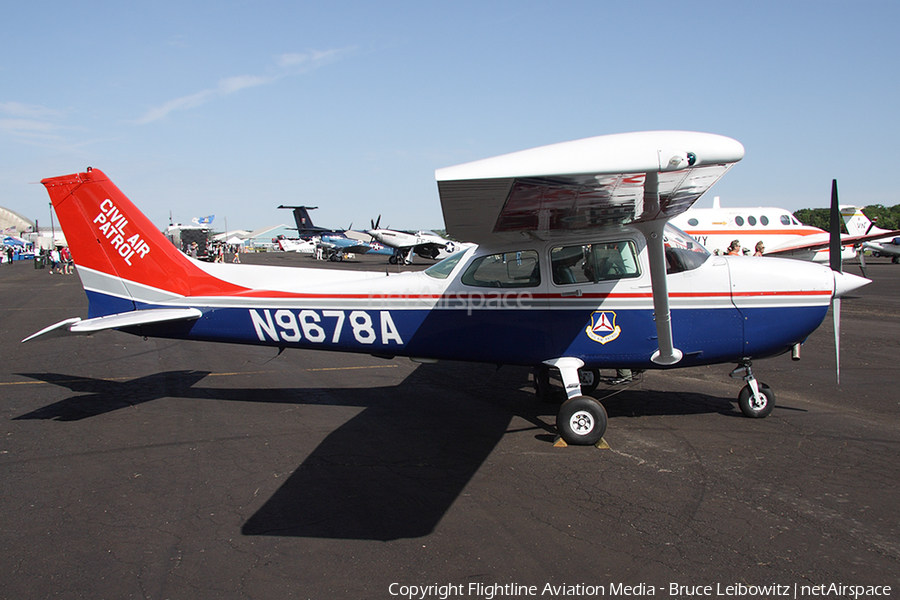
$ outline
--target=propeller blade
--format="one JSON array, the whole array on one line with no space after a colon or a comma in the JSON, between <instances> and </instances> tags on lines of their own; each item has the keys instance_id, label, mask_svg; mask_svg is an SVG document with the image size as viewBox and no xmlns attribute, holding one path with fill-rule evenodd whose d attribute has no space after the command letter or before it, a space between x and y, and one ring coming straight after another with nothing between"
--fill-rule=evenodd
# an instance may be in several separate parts
<instances>
[{"instance_id":1,"label":"propeller blade","mask_svg":"<svg viewBox=\"0 0 900 600\"><path fill-rule=\"evenodd\" d=\"M837 181L833 178L831 195L829 241L829 262L832 270L841 273L842 267L840 237L840 230L838 202ZM840 299L836 296L832 302L834 325L836 370L837 383L840 383Z\"/></svg>"},{"instance_id":2,"label":"propeller blade","mask_svg":"<svg viewBox=\"0 0 900 600\"><path fill-rule=\"evenodd\" d=\"M381 215L379 214L375 223L374 229L379 229L380 225L380 223Z\"/></svg>"},{"instance_id":3,"label":"propeller blade","mask_svg":"<svg viewBox=\"0 0 900 600\"><path fill-rule=\"evenodd\" d=\"M840 298L834 298L832 303L833 317L834 321L835 339L836 374L837 382L838 386L840 383L840 314L841 302Z\"/></svg>"},{"instance_id":4,"label":"propeller blade","mask_svg":"<svg viewBox=\"0 0 900 600\"><path fill-rule=\"evenodd\" d=\"M864 256L864 250L861 245L857 250L857 256L859 261L859 265L863 276L867 278L866 266Z\"/></svg>"},{"instance_id":5,"label":"propeller blade","mask_svg":"<svg viewBox=\"0 0 900 600\"><path fill-rule=\"evenodd\" d=\"M829 248L830 268L838 274L842 273L840 219L840 214L838 202L837 182L834 178L832 185L830 215ZM832 302L832 307L834 323L836 370L837 383L840 384L840 299L837 290L838 283L836 274L835 295Z\"/></svg>"},{"instance_id":6,"label":"propeller blade","mask_svg":"<svg viewBox=\"0 0 900 600\"><path fill-rule=\"evenodd\" d=\"M838 272L842 272L841 249L840 222L840 214L838 202L837 182L835 178L832 183L830 219L829 256L831 269Z\"/></svg>"}]
</instances>

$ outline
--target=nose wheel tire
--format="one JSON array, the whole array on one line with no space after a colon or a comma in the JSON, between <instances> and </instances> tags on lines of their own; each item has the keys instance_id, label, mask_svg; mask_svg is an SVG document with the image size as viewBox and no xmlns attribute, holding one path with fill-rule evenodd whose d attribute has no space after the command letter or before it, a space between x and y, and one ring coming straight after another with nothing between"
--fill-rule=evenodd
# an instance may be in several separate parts
<instances>
[{"instance_id":1,"label":"nose wheel tire","mask_svg":"<svg viewBox=\"0 0 900 600\"><path fill-rule=\"evenodd\" d=\"M567 400L560 408L557 417L557 428L560 435L567 444L574 445L593 445L600 441L607 427L608 418L604 408L596 399L586 396L577 396Z\"/></svg>"},{"instance_id":2,"label":"nose wheel tire","mask_svg":"<svg viewBox=\"0 0 900 600\"><path fill-rule=\"evenodd\" d=\"M743 387L740 392L738 398L739 406L744 415L750 418L763 418L769 415L775 407L775 396L770 387L762 383L757 383L759 391L759 398L753 398L752 391L749 384Z\"/></svg>"}]
</instances>

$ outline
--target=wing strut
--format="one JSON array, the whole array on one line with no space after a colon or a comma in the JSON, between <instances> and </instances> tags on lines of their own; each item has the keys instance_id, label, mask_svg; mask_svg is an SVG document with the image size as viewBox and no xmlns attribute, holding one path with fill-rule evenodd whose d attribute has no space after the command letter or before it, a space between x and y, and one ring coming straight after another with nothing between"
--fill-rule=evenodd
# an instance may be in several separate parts
<instances>
[{"instance_id":1,"label":"wing strut","mask_svg":"<svg viewBox=\"0 0 900 600\"><path fill-rule=\"evenodd\" d=\"M654 363L667 366L676 364L682 359L683 353L674 347L667 285L664 240L664 229L667 222L666 217L635 224L647 240L654 309L659 349L650 357ZM657 172L648 172L645 179L643 200L645 213L660 214L660 208Z\"/></svg>"}]
</instances>

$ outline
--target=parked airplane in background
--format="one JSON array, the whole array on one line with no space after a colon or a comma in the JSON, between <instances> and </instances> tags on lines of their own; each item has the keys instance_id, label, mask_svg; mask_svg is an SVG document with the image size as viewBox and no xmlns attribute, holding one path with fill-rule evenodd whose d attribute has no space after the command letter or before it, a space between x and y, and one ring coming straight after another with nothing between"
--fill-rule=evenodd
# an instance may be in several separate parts
<instances>
[{"instance_id":1,"label":"parked airplane in background","mask_svg":"<svg viewBox=\"0 0 900 600\"><path fill-rule=\"evenodd\" d=\"M764 255L772 256L776 255L824 263L829 261L828 233L819 228L802 224L788 210L771 207L741 208L721 208L718 195L712 208L693 208L672 219L672 223L696 239L711 251L726 254L734 240L738 240L744 254L754 254L756 246L760 241L764 244ZM842 260L852 259L855 255L853 246L842 246Z\"/></svg>"},{"instance_id":2,"label":"parked airplane in background","mask_svg":"<svg viewBox=\"0 0 900 600\"><path fill-rule=\"evenodd\" d=\"M306 254L313 254L316 248L316 242L312 240L298 239L293 239L287 238L280 234L276 239L276 244L278 245L279 249L285 252L294 252Z\"/></svg>"},{"instance_id":3,"label":"parked airplane in background","mask_svg":"<svg viewBox=\"0 0 900 600\"><path fill-rule=\"evenodd\" d=\"M841 206L841 214L848 232L852 235L878 235L883 236L869 241L863 242L861 246L863 250L868 250L875 256L889 256L895 264L900 263L900 238L897 231L886 230L877 227L865 216L860 208L853 206Z\"/></svg>"},{"instance_id":4,"label":"parked airplane in background","mask_svg":"<svg viewBox=\"0 0 900 600\"><path fill-rule=\"evenodd\" d=\"M682 229L712 251L725 254L734 240L739 241L743 253L754 254L758 242L764 245L764 256L801 259L824 263L829 263L829 234L822 229L802 224L787 210L773 207L741 208L721 208L719 198L715 197L713 208L692 208L672 219L672 224ZM857 234L841 236L843 261L856 258L856 245L872 236Z\"/></svg>"},{"instance_id":5,"label":"parked airplane in background","mask_svg":"<svg viewBox=\"0 0 900 600\"><path fill-rule=\"evenodd\" d=\"M337 230L320 227L314 225L308 211L317 209L319 207L305 206L292 206L280 205L277 209L290 209L292 210L299 237L303 239L308 239L312 237L334 236L345 237L346 230Z\"/></svg>"},{"instance_id":6,"label":"parked airplane in background","mask_svg":"<svg viewBox=\"0 0 900 600\"><path fill-rule=\"evenodd\" d=\"M349 255L370 253L387 254L380 246L374 246L368 242L372 237L350 229L342 230L336 230L319 227L314 225L308 211L319 207L280 205L278 209L292 209L297 227L299 240L286 239L278 241L282 250L306 253L314 253L317 247L322 250L321 254L322 258L333 261L341 261Z\"/></svg>"},{"instance_id":7,"label":"parked airplane in background","mask_svg":"<svg viewBox=\"0 0 900 600\"><path fill-rule=\"evenodd\" d=\"M313 238L319 252L316 258L338 262L357 254L365 254L371 251L372 247L369 243L349 238L344 238L333 236L327 236L320 238Z\"/></svg>"},{"instance_id":8,"label":"parked airplane in background","mask_svg":"<svg viewBox=\"0 0 900 600\"><path fill-rule=\"evenodd\" d=\"M320 237L316 236L309 239L290 239L280 235L277 239L277 244L282 251L316 255L316 258L338 262L350 256L358 254L365 254L373 250L373 245L348 238L333 236Z\"/></svg>"},{"instance_id":9,"label":"parked airplane in background","mask_svg":"<svg viewBox=\"0 0 900 600\"><path fill-rule=\"evenodd\" d=\"M366 232L373 238L385 246L393 249L393 253L389 260L390 264L411 263L412 254L432 260L441 260L459 251L467 249L475 245L470 243L460 243L448 240L431 231L421 231L411 232L379 228L381 215L377 220L371 223L372 228Z\"/></svg>"},{"instance_id":10,"label":"parked airplane in background","mask_svg":"<svg viewBox=\"0 0 900 600\"><path fill-rule=\"evenodd\" d=\"M686 210L745 154L741 144L723 136L686 132L645 132L597 137L546 146L436 171L447 232L479 244L419 272L393 273L207 263L195 261L178 251L102 172L97 169L43 180L64 231L89 300L88 318L72 317L30 336L26 341L50 332L84 334L113 329L143 336L404 356L416 359L447 359L559 369L567 399L557 414L557 429L568 444L598 443L607 426L606 412L600 402L582 393L581 375L602 368L672 368L732 362L746 384L737 398L741 410L750 417L766 417L774 407L774 393L754 378L751 361L796 349L823 320L832 301L869 281L840 271L808 262L714 256L667 222Z\"/></svg>"}]
</instances>

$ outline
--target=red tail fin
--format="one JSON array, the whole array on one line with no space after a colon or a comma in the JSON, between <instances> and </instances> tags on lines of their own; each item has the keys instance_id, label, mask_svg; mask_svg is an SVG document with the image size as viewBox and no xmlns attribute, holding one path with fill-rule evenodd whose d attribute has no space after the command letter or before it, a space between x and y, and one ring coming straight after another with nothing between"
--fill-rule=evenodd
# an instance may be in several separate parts
<instances>
[{"instance_id":1,"label":"red tail fin","mask_svg":"<svg viewBox=\"0 0 900 600\"><path fill-rule=\"evenodd\" d=\"M42 181L48 191L76 264L114 277L184 296L234 293L242 289L208 275L177 249L166 238L100 170L89 168L87 172L46 179Z\"/></svg>"}]
</instances>

